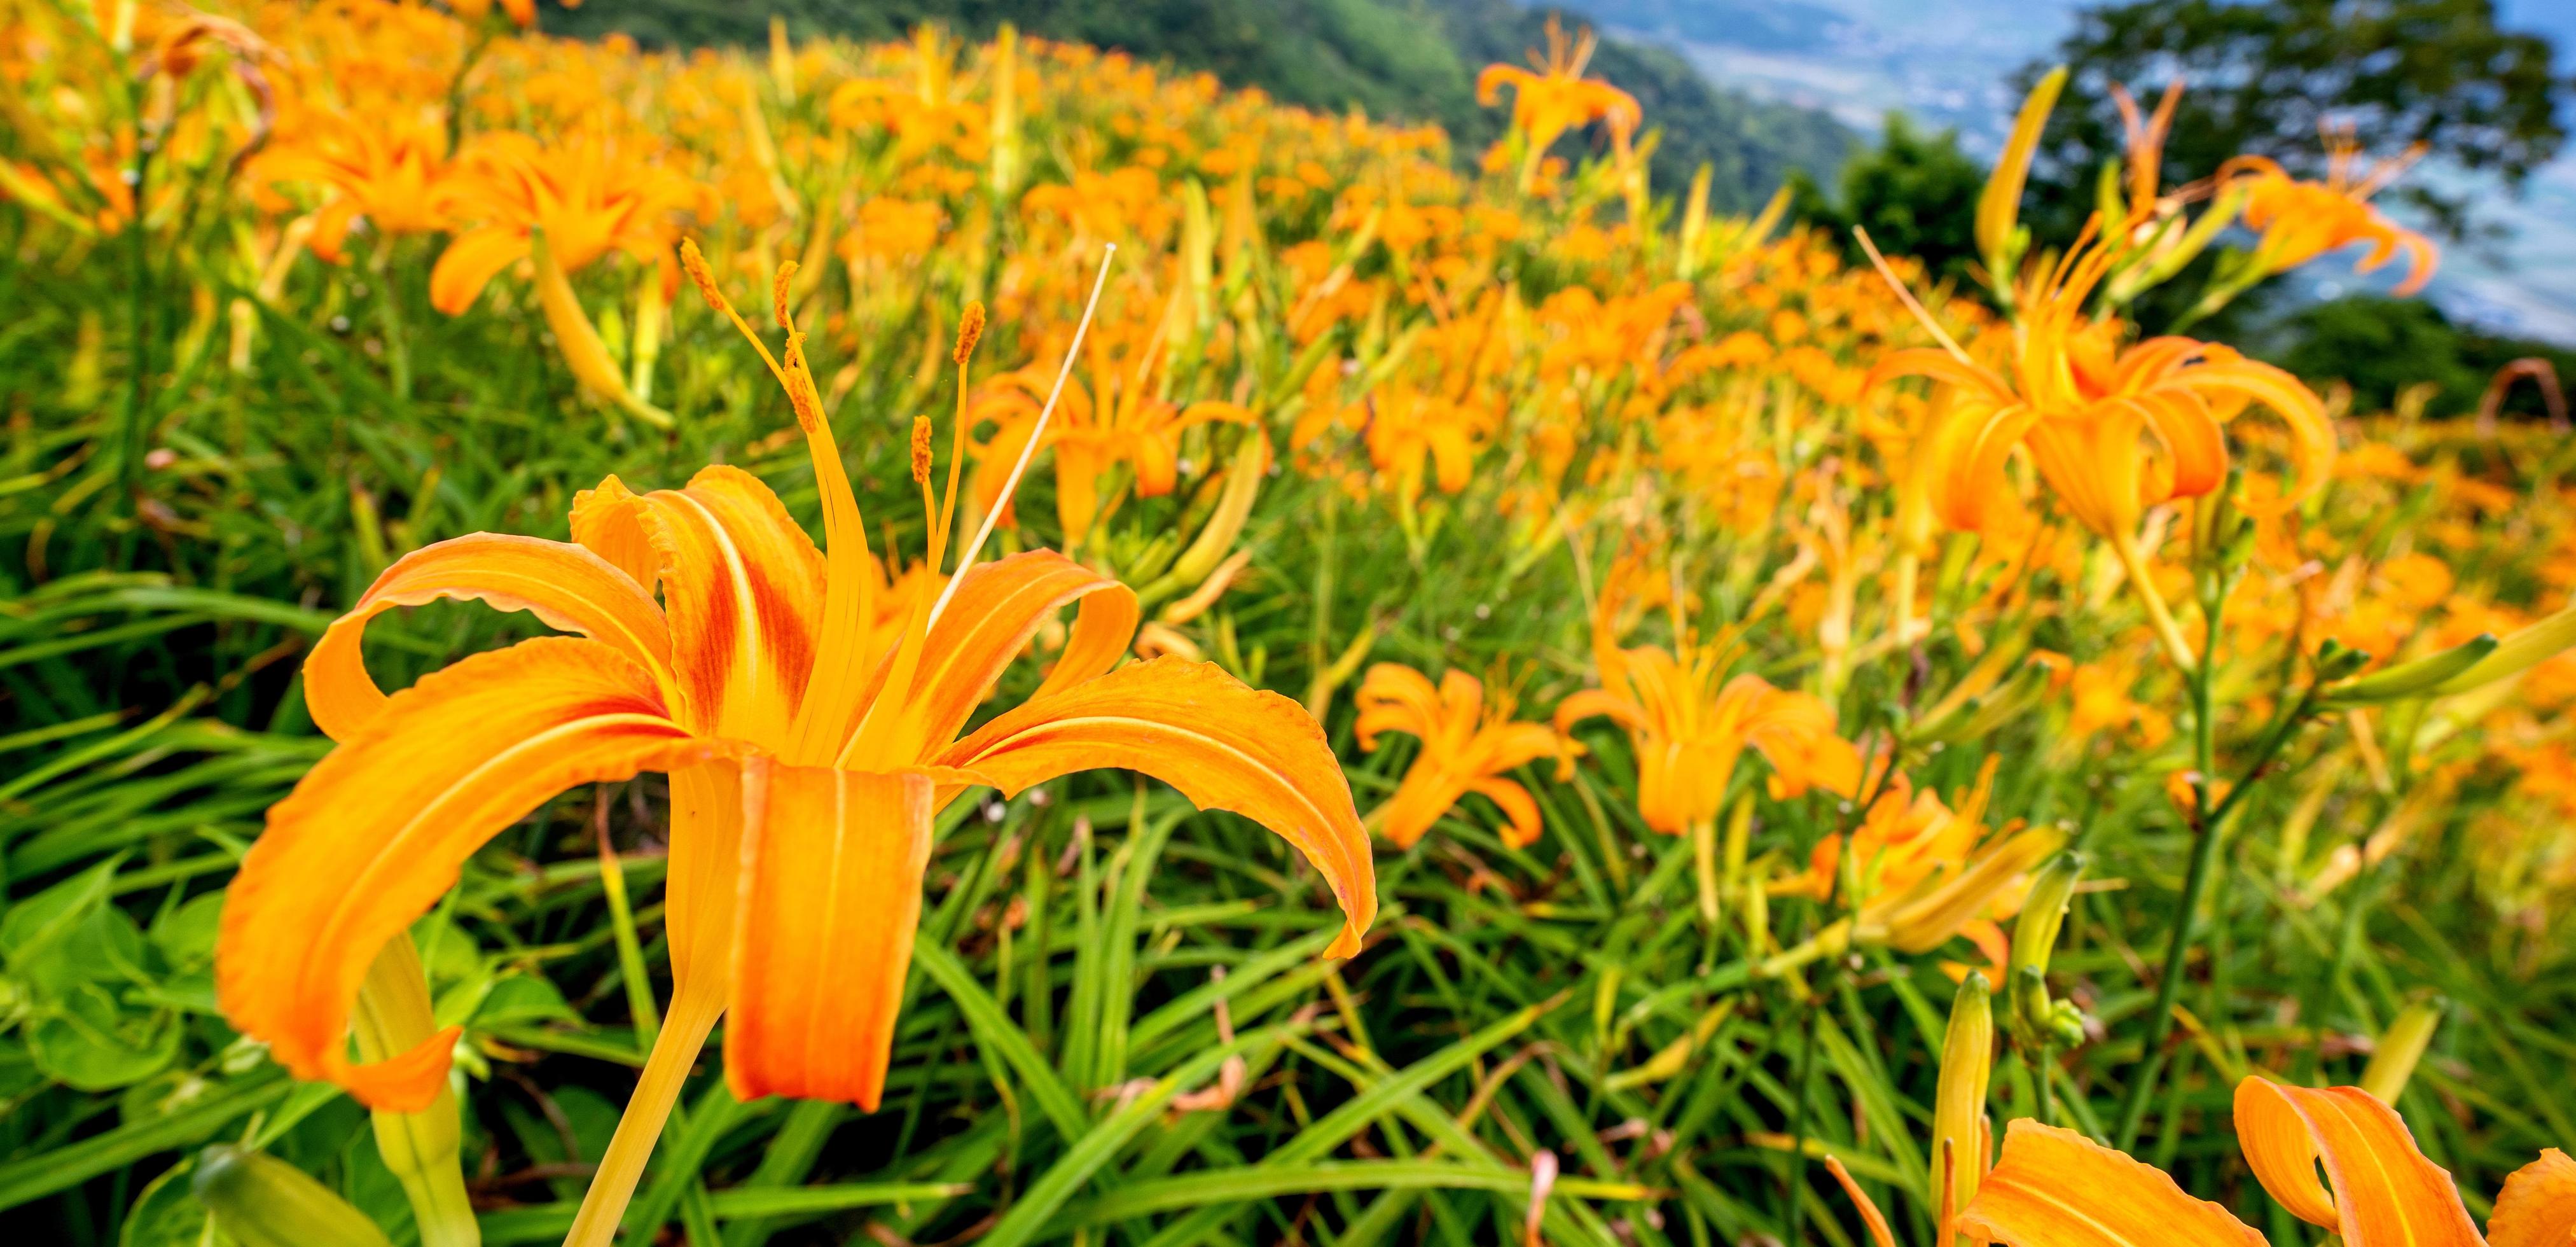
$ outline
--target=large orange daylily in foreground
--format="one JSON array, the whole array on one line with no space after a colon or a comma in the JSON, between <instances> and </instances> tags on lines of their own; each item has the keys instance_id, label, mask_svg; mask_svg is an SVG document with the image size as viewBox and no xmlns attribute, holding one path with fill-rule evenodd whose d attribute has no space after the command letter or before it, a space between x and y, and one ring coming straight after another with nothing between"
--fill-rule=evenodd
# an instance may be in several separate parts
<instances>
[{"instance_id":1,"label":"large orange daylily in foreground","mask_svg":"<svg viewBox=\"0 0 2576 1247\"><path fill-rule=\"evenodd\" d=\"M605 1242L701 1043L726 1014L725 1076L740 1100L776 1095L878 1104L922 899L934 811L972 784L1012 793L1071 771L1120 766L1164 778L1202 808L1240 811L1290 840L1320 870L1346 914L1329 956L1351 956L1376 912L1369 844L1323 731L1290 699L1248 688L1212 666L1167 659L1118 667L1138 623L1138 600L1126 586L1047 550L973 566L974 544L936 602L920 594L899 632L874 627L880 584L852 490L792 326L782 362L770 362L792 401L816 468L828 540L820 551L766 486L738 468L707 467L681 489L637 494L612 476L574 502L571 543L485 532L432 545L400 560L323 637L306 664L307 699L318 725L340 743L271 814L229 894L218 951L218 990L226 1015L299 1077L334 1081L371 1106L416 1110L445 1085L454 1030L378 1064L353 1064L346 1053L353 1004L370 962L457 881L462 864L491 837L570 786L661 770L672 777L671 857L666 910L675 983L668 1018L574 1231L574 1242ZM369 618L437 598L476 599L570 632L467 658L388 697L366 673L358 644ZM1080 607L1054 668L1028 702L965 734L967 721L1042 623L1070 603ZM956 506L953 462L946 508L929 507L927 427L917 430L914 462L930 517L929 567L941 563ZM692 249L683 251L710 302L732 316Z\"/></svg>"},{"instance_id":2,"label":"large orange daylily in foreground","mask_svg":"<svg viewBox=\"0 0 2576 1247\"><path fill-rule=\"evenodd\" d=\"M1422 747L1391 797L1363 820L1400 847L1410 848L1446 813L1471 791L1493 801L1508 817L1501 837L1508 847L1524 848L1538 840L1543 825L1536 802L1524 786L1502 775L1517 766L1563 752L1562 739L1545 724L1513 721L1514 701L1506 692L1488 697L1482 681L1459 669L1446 672L1436 687L1423 673L1401 664L1379 663L1370 669L1356 695L1358 741L1363 751L1375 751L1380 734L1393 730L1417 736Z\"/></svg>"},{"instance_id":3,"label":"large orange daylily in foreground","mask_svg":"<svg viewBox=\"0 0 2576 1247\"><path fill-rule=\"evenodd\" d=\"M2483 1240L2449 1175L2422 1154L2402 1118L2389 1106L2357 1086L2314 1089L2278 1083L2256 1076L2237 1085L2234 1122L2246 1160L2266 1190L2299 1218L2339 1235L2347 1247L2562 1247L2576 1235L2576 1163L2554 1147L2508 1178L2497 1198ZM2266 1238L2218 1205L2191 1197L2163 1172L2073 1132L2022 1119L2008 1127L2001 1162L1986 1175L1956 1223L1964 1234L2017 1247L2164 1247L2167 1243L2261 1247Z\"/></svg>"}]
</instances>

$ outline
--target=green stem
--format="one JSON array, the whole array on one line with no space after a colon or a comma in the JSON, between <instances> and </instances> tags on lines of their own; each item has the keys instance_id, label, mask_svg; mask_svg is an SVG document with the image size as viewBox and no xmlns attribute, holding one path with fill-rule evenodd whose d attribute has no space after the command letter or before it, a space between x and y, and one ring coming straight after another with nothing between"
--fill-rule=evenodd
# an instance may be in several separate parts
<instances>
[{"instance_id":1,"label":"green stem","mask_svg":"<svg viewBox=\"0 0 2576 1247\"><path fill-rule=\"evenodd\" d=\"M1792 1114L1787 1228L1784 1243L1803 1244L1804 1199L1808 1162L1805 1141L1817 1067L1816 1054L1822 1009L1823 989L1819 987L1808 1003L1796 1098Z\"/></svg>"},{"instance_id":2,"label":"green stem","mask_svg":"<svg viewBox=\"0 0 2576 1247\"><path fill-rule=\"evenodd\" d=\"M2191 946L2193 926L2215 862L2221 827L2210 797L2209 774L2214 765L2214 732L2209 663L2188 668L2193 706L2195 839L2182 893L2176 905L2166 958L2148 1021L2148 1032L2137 1077L2129 1089L2118 1127L2118 1147L2124 1151L2132 1149L2163 1062L2163 1047L2169 1036ZM2156 600L2132 554L2124 562L2130 569L2132 580L2151 601ZM2227 796L2230 806L2237 794L2232 790Z\"/></svg>"},{"instance_id":3,"label":"green stem","mask_svg":"<svg viewBox=\"0 0 2576 1247\"><path fill-rule=\"evenodd\" d=\"M133 136L137 152L132 167L132 210L126 225L129 267L130 380L121 429L120 483L129 505L140 512L142 461L145 455L149 409L150 264L146 225L151 158L157 142L141 118L142 99L134 100Z\"/></svg>"}]
</instances>

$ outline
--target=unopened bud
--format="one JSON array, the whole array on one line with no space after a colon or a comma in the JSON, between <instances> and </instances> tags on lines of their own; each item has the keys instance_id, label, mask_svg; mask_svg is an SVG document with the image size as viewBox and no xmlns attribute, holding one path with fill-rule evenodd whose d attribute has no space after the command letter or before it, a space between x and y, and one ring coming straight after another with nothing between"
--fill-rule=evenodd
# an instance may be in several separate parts
<instances>
[{"instance_id":1,"label":"unopened bud","mask_svg":"<svg viewBox=\"0 0 2576 1247\"><path fill-rule=\"evenodd\" d=\"M1993 1027L1989 985L1981 973L1971 972L1960 983L1948 1020L1938 1078L1933 1125L1937 1162L1930 1195L1937 1200L1946 1195L1947 1206L1933 1210L1944 1226L1972 1199L1989 1160L1982 1153L1987 1135L1985 1113L1992 1059Z\"/></svg>"},{"instance_id":2,"label":"unopened bud","mask_svg":"<svg viewBox=\"0 0 2576 1247\"><path fill-rule=\"evenodd\" d=\"M2359 1085L2382 1102L2393 1105L2410 1080L2443 1016L2444 1002L2437 998L2407 1006L2388 1026L2378 1038Z\"/></svg>"},{"instance_id":3,"label":"unopened bud","mask_svg":"<svg viewBox=\"0 0 2576 1247\"><path fill-rule=\"evenodd\" d=\"M223 1232L242 1247L308 1247L323 1243L339 1247L391 1247L386 1235L367 1216L325 1185L283 1160L241 1147L220 1144L202 1151L191 1187Z\"/></svg>"},{"instance_id":4,"label":"unopened bud","mask_svg":"<svg viewBox=\"0 0 2576 1247\"><path fill-rule=\"evenodd\" d=\"M2067 850L2054 856L2036 874L2016 920L2008 974L2017 975L2025 966L2045 973L2068 907L2088 862L2084 853Z\"/></svg>"},{"instance_id":5,"label":"unopened bud","mask_svg":"<svg viewBox=\"0 0 2576 1247\"><path fill-rule=\"evenodd\" d=\"M721 314L729 312L729 305L717 284L706 260L694 240L683 238L679 250L683 269L711 309Z\"/></svg>"},{"instance_id":6,"label":"unopened bud","mask_svg":"<svg viewBox=\"0 0 2576 1247\"><path fill-rule=\"evenodd\" d=\"M980 301L971 301L962 314L955 347L952 352L952 362L961 367L968 362L976 348L986 324L986 309Z\"/></svg>"},{"instance_id":7,"label":"unopened bud","mask_svg":"<svg viewBox=\"0 0 2576 1247\"><path fill-rule=\"evenodd\" d=\"M930 477L932 462L932 422L927 416L916 415L912 424L910 448L911 477L916 484L927 484Z\"/></svg>"}]
</instances>

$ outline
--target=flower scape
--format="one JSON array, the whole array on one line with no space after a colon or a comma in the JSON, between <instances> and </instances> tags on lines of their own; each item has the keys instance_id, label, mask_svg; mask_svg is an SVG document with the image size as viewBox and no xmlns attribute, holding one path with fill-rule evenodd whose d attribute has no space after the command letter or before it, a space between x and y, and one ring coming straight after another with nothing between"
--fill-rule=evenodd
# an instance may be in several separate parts
<instances>
[{"instance_id":1,"label":"flower scape","mask_svg":"<svg viewBox=\"0 0 2576 1247\"><path fill-rule=\"evenodd\" d=\"M2576 1233L2576 658L2576 502L2564 429L2376 411L2194 330L2236 294L2314 262L2431 276L2437 247L2368 203L2414 156L2371 161L2339 130L2322 182L2250 154L2185 187L2160 167L2180 85L2142 115L2082 228L2053 238L2023 222L2026 175L2064 74L2031 92L1976 213L1979 290L1712 190L1653 183L1654 109L1593 71L1589 29L1475 78L1505 137L1467 152L1439 130L1308 111L1109 51L1014 33L669 52L544 35L532 3L0 3L7 462L0 470L0 1222L77 1244L1551 1244L2280 1242L2568 1244Z\"/></svg>"}]
</instances>

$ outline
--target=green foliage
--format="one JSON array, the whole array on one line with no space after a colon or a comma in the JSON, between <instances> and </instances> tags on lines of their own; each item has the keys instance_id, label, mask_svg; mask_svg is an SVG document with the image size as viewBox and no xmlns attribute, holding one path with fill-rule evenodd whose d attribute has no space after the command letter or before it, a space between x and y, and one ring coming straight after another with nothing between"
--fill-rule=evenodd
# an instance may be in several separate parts
<instances>
[{"instance_id":1,"label":"green foliage","mask_svg":"<svg viewBox=\"0 0 2576 1247\"><path fill-rule=\"evenodd\" d=\"M2552 72L2551 44L2541 36L2499 30L2493 0L2130 0L2088 10L2055 54L2020 71L2014 88L2024 91L2054 63L2074 70L2068 98L2047 127L2032 198L2054 210L2066 235L2095 201L2092 188L2100 166L2122 152L2124 129L2107 87L2124 82L2148 109L2167 81L2179 75L2187 85L2165 150L2168 185L2211 176L2230 156L2268 155L2302 176L2316 176L2326 165L2318 127L2326 121L2352 125L2362 152L2385 158L2421 143L2438 163L2495 176L2512 188L2558 152L2567 134L2559 112L2572 87ZM2456 233L2472 208L2466 195L2417 178L2393 192Z\"/></svg>"},{"instance_id":2,"label":"green foliage","mask_svg":"<svg viewBox=\"0 0 2576 1247\"><path fill-rule=\"evenodd\" d=\"M1934 280L1947 280L1965 292L1979 288L1971 273L1979 258L1975 235L1975 211L1988 171L1959 148L1955 130L1926 134L1902 114L1890 114L1879 146L1844 166L1836 196L1829 198L1818 183L1801 172L1791 174L1792 216L1823 228L1841 241L1851 262L1867 262L1851 231L1855 225L1866 229L1882 254L1911 256L1922 261Z\"/></svg>"},{"instance_id":3,"label":"green foliage","mask_svg":"<svg viewBox=\"0 0 2576 1247\"><path fill-rule=\"evenodd\" d=\"M2355 411L2372 412L2391 409L2406 390L2422 384L2435 387L2423 410L2428 416L2454 416L2475 412L2495 372L2517 359L2534 357L2549 361L2562 381L2576 381L2576 351L2542 342L2487 335L2456 324L2429 301L2354 295L2305 307L2286 316L2271 335L2281 344L2268 354L2273 361L2318 385L2340 381L2352 386ZM2527 383L2508 393L2503 411L2528 418L2545 414L2538 392Z\"/></svg>"},{"instance_id":4,"label":"green foliage","mask_svg":"<svg viewBox=\"0 0 2576 1247\"><path fill-rule=\"evenodd\" d=\"M885 39L922 20L941 23L982 38L1005 20L1032 34L1117 48L1187 70L1212 72L1230 85L1261 87L1286 103L1331 110L1357 107L1376 117L1436 123L1452 134L1460 160L1472 160L1502 132L1510 108L1481 106L1475 98L1474 75L1489 62L1523 63L1527 50L1543 45L1545 22L1558 13L1570 30L1588 23L1579 9L1532 10L1510 0L863 0L857 4L833 0L606 0L574 10L546 12L547 29L590 37L619 30L653 44L748 44L765 40L769 15L783 15L796 37L828 33ZM1856 142L1849 129L1822 112L1762 101L1714 86L1668 50L1604 39L1589 72L1634 94L1644 108L1647 128L1663 134L1652 164L1659 195L1676 196L1702 162L1713 166L1712 208L1723 212L1756 208L1796 169L1827 178L1842 166ZM1606 143L1598 134L1570 136L1563 144Z\"/></svg>"}]
</instances>

